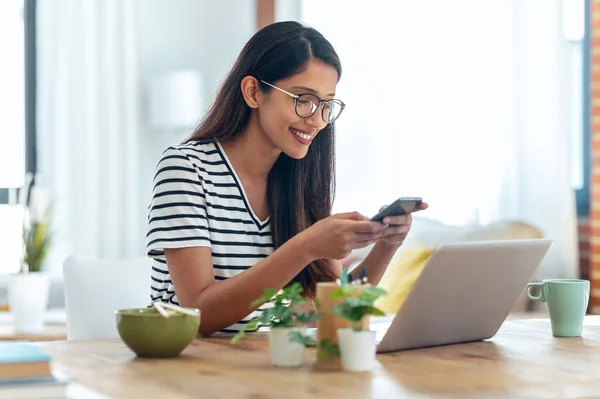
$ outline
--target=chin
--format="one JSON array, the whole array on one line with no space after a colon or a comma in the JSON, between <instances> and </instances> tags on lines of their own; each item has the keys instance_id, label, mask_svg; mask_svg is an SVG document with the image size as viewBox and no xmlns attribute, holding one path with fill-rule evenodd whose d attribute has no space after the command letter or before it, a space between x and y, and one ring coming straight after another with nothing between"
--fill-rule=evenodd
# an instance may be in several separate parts
<instances>
[{"instance_id":1,"label":"chin","mask_svg":"<svg viewBox=\"0 0 600 399\"><path fill-rule=\"evenodd\" d=\"M298 160L305 158L309 150L311 144L302 144L297 142L295 138L291 138L291 140L285 140L280 147L281 151L291 158Z\"/></svg>"},{"instance_id":2,"label":"chin","mask_svg":"<svg viewBox=\"0 0 600 399\"><path fill-rule=\"evenodd\" d=\"M301 149L297 148L292 149L292 148L281 151L283 152L288 156L291 158L298 160L302 159L307 155L308 151L308 147L306 147Z\"/></svg>"}]
</instances>

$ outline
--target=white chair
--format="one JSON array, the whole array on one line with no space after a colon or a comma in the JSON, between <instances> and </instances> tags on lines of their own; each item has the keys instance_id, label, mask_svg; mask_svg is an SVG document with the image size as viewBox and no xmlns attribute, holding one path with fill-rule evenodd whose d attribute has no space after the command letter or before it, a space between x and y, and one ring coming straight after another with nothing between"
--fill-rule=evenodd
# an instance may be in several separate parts
<instances>
[{"instance_id":1,"label":"white chair","mask_svg":"<svg viewBox=\"0 0 600 399\"><path fill-rule=\"evenodd\" d=\"M116 325L115 309L146 307L150 302L150 284L151 260L146 257L134 258L125 260L111 261L74 256L70 256L63 264L66 316L67 320L67 340L114 338L118 337Z\"/></svg>"}]
</instances>

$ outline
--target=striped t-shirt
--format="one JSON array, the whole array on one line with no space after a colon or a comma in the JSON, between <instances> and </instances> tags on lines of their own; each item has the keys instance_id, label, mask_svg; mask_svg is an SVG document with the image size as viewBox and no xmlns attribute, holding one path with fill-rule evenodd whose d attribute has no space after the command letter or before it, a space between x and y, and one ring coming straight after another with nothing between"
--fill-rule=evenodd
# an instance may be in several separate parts
<instances>
[{"instance_id":1,"label":"striped t-shirt","mask_svg":"<svg viewBox=\"0 0 600 399\"><path fill-rule=\"evenodd\" d=\"M272 253L273 247L269 218L262 221L254 214L238 177L219 142L202 142L196 141L169 148L164 152L156 167L153 195L149 210L147 241L147 253L153 260L150 290L151 300L179 304L170 276L164 254L164 248L205 247L211 248L215 280L224 280L246 270ZM269 304L267 303L240 321L220 331L233 332L239 329Z\"/></svg>"}]
</instances>

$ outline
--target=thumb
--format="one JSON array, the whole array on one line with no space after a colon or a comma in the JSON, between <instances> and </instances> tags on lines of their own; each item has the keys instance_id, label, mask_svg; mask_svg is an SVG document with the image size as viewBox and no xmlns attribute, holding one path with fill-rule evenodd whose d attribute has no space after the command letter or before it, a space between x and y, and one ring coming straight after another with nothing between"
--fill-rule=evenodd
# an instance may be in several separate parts
<instances>
[{"instance_id":1,"label":"thumb","mask_svg":"<svg viewBox=\"0 0 600 399\"><path fill-rule=\"evenodd\" d=\"M355 210L354 212L349 212L336 214L336 217L341 219L350 220L362 221L367 219L367 218Z\"/></svg>"}]
</instances>

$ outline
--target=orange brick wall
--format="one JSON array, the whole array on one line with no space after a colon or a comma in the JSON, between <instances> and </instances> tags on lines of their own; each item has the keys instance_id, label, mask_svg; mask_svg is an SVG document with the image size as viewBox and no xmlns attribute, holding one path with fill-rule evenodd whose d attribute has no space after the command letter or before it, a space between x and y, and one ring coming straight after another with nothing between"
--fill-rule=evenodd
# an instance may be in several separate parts
<instances>
[{"instance_id":1,"label":"orange brick wall","mask_svg":"<svg viewBox=\"0 0 600 399\"><path fill-rule=\"evenodd\" d=\"M585 279L589 279L590 272L589 268L590 264L590 235L589 218L580 218L578 221L579 252L580 260L580 278Z\"/></svg>"},{"instance_id":2,"label":"orange brick wall","mask_svg":"<svg viewBox=\"0 0 600 399\"><path fill-rule=\"evenodd\" d=\"M592 286L590 305L591 313L600 314L600 0L591 0L591 9L590 41L591 45L590 67L591 91L591 127L590 134L591 146L590 167L591 175L590 196L589 243L589 276Z\"/></svg>"},{"instance_id":3,"label":"orange brick wall","mask_svg":"<svg viewBox=\"0 0 600 399\"><path fill-rule=\"evenodd\" d=\"M579 278L589 280L590 278L590 225L589 220L586 216L585 218L579 218L578 223L579 251L580 263L579 262L580 270L580 274ZM597 307L595 310L591 302L590 302L588 306L588 313L593 313L591 312L599 313Z\"/></svg>"}]
</instances>

